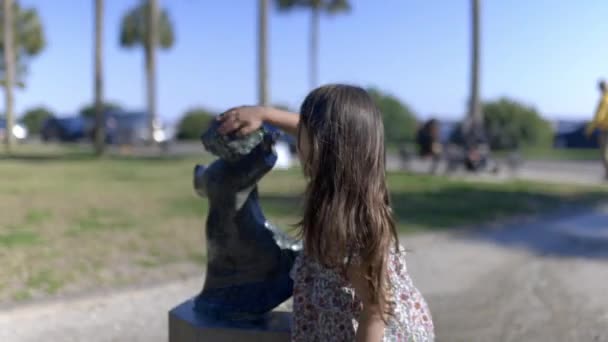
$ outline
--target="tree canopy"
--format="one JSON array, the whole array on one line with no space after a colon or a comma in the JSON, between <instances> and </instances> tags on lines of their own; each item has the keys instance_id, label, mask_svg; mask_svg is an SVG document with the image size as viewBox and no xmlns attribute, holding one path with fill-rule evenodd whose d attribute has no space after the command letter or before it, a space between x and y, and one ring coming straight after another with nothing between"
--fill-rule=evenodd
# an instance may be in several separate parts
<instances>
[{"instance_id":1,"label":"tree canopy","mask_svg":"<svg viewBox=\"0 0 608 342\"><path fill-rule=\"evenodd\" d=\"M21 87L25 87L25 77L27 73L29 58L40 54L46 45L43 28L38 12L35 8L22 8L17 1L13 6L13 18L14 26L13 31L14 35L13 39L16 65L15 76L15 85ZM4 15L0 12L0 83L4 85L5 81L4 43L3 26L2 22Z\"/></svg>"},{"instance_id":2,"label":"tree canopy","mask_svg":"<svg viewBox=\"0 0 608 342\"><path fill-rule=\"evenodd\" d=\"M144 0L126 13L122 20L120 36L120 45L124 47L146 46L148 39L148 24L147 17L149 9L149 1ZM173 46L175 37L171 20L166 9L163 9L158 11L158 39L157 46L167 49Z\"/></svg>"},{"instance_id":3,"label":"tree canopy","mask_svg":"<svg viewBox=\"0 0 608 342\"><path fill-rule=\"evenodd\" d=\"M27 110L22 117L23 123L31 134L35 134L39 133L43 123L46 119L54 116L54 113L45 107L38 107Z\"/></svg>"},{"instance_id":4,"label":"tree canopy","mask_svg":"<svg viewBox=\"0 0 608 342\"><path fill-rule=\"evenodd\" d=\"M371 88L367 90L383 114L384 127L385 131L385 137L387 144L397 144L408 141L413 141L414 139L417 126L417 120L415 115L411 108L396 97L390 94L386 93L374 88Z\"/></svg>"},{"instance_id":5,"label":"tree canopy","mask_svg":"<svg viewBox=\"0 0 608 342\"><path fill-rule=\"evenodd\" d=\"M215 116L209 111L205 109L201 108L193 108L185 113L182 118L178 126L176 136L178 140L194 140L199 139L201 135L207 128Z\"/></svg>"},{"instance_id":6,"label":"tree canopy","mask_svg":"<svg viewBox=\"0 0 608 342\"><path fill-rule=\"evenodd\" d=\"M90 104L88 104L84 106L80 109L79 114L84 117L91 118L95 117L96 112L96 108L94 103ZM109 112L121 111L123 110L122 106L116 103L112 102L107 102L102 104L102 112L106 113Z\"/></svg>"},{"instance_id":7,"label":"tree canopy","mask_svg":"<svg viewBox=\"0 0 608 342\"><path fill-rule=\"evenodd\" d=\"M510 149L523 146L550 146L552 138L552 129L550 123L544 120L535 108L509 98L501 98L497 100L486 102L483 105L484 124L490 144L493 149Z\"/></svg>"}]
</instances>

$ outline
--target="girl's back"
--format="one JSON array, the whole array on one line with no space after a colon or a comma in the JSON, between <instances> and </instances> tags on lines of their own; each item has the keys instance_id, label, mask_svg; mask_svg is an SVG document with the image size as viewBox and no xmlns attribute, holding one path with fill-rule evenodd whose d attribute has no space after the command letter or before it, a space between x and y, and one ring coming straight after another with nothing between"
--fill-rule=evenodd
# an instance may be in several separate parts
<instances>
[{"instance_id":1,"label":"girl's back","mask_svg":"<svg viewBox=\"0 0 608 342\"><path fill-rule=\"evenodd\" d=\"M304 256L299 256L292 270L292 277L294 281L293 309L295 313L292 331L292 341L354 341L359 317L362 307L362 302L358 299L352 286L346 278L340 275L339 271L327 268ZM434 337L433 325L430 312L427 304L418 290L414 285L407 271L405 260L405 252L402 248L402 252L391 252L388 261L388 276L390 284L390 299L393 303L393 313L388 319L385 327L383 341L432 341Z\"/></svg>"}]
</instances>

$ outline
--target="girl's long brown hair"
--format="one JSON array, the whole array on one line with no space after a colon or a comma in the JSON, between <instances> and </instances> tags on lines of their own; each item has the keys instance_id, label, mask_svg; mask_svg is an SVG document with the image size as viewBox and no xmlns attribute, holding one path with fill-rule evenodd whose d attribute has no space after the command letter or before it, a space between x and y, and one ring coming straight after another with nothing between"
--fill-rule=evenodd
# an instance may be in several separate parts
<instances>
[{"instance_id":1,"label":"girl's long brown hair","mask_svg":"<svg viewBox=\"0 0 608 342\"><path fill-rule=\"evenodd\" d=\"M299 225L306 255L327 267L338 267L345 272L354 256L359 260L370 290L370 301L386 309L387 299L387 281L386 272L388 252L393 244L398 249L398 238L392 216L389 193L386 187L384 129L381 113L368 93L361 88L347 85L328 85L316 89L307 96L301 107L300 126L298 130L298 146L302 143L303 134L307 134L308 146L307 158L303 161L305 173L310 179L306 192L303 218Z\"/></svg>"}]
</instances>

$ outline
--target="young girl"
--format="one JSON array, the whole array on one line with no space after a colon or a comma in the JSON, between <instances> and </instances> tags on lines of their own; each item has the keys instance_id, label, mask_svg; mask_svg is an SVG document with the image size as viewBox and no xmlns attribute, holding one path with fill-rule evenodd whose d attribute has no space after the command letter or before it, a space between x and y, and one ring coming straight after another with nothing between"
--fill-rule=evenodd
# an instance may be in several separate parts
<instances>
[{"instance_id":1,"label":"young girl","mask_svg":"<svg viewBox=\"0 0 608 342\"><path fill-rule=\"evenodd\" d=\"M292 271L294 280L292 341L434 341L434 334L431 316L427 305L407 273L404 250L399 244L385 178L385 151L382 115L366 91L358 87L343 85L328 85L312 91L303 102L299 115L263 107L241 107L230 110L220 116L222 133L247 134L256 130L266 121L296 136L299 155L304 173L309 182L306 190L304 214L299 227L304 244L303 254L297 259Z\"/></svg>"}]
</instances>

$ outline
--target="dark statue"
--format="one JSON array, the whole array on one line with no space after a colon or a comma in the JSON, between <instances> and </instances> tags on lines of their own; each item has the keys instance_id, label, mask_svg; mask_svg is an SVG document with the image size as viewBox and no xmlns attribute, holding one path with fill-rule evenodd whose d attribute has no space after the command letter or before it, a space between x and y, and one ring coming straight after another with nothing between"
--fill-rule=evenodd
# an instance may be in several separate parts
<instances>
[{"instance_id":1,"label":"dark statue","mask_svg":"<svg viewBox=\"0 0 608 342\"><path fill-rule=\"evenodd\" d=\"M199 196L209 198L209 208L206 226L207 251L208 257L206 279L201 293L195 298L194 309L197 313L216 319L239 320L257 320L292 296L293 282L289 275L295 258L301 249L301 244L290 238L267 221L260 206L257 185L261 178L272 169L277 159L273 146L278 137L278 132L263 128L245 137L225 136L217 132L218 124L214 122L201 138L206 149L219 158L208 166L196 165L194 172L194 188Z\"/></svg>"}]
</instances>

